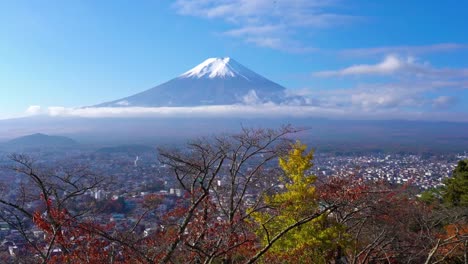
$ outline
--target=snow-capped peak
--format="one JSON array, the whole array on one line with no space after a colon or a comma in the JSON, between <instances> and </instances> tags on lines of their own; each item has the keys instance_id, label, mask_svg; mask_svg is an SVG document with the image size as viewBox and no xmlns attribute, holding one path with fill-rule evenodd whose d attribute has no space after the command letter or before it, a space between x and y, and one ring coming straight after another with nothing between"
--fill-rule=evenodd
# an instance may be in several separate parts
<instances>
[{"instance_id":1,"label":"snow-capped peak","mask_svg":"<svg viewBox=\"0 0 468 264\"><path fill-rule=\"evenodd\" d=\"M240 77L244 78L248 80L248 75L251 75L252 72L229 57L223 58L210 58L206 60L192 69L186 72L179 77L184 78L227 78Z\"/></svg>"},{"instance_id":2,"label":"snow-capped peak","mask_svg":"<svg viewBox=\"0 0 468 264\"><path fill-rule=\"evenodd\" d=\"M179 107L206 105L256 104L267 102L281 102L284 96L285 88L256 73L232 59L228 57L224 58L211 58L206 60L202 63L189 71L160 85L134 95L98 105L98 107Z\"/></svg>"}]
</instances>

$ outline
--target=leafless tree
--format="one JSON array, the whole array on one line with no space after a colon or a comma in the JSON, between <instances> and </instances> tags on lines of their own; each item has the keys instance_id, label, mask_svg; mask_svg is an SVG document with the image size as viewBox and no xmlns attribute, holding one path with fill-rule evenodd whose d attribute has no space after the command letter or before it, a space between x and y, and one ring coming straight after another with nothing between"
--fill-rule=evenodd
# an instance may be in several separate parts
<instances>
[{"instance_id":1,"label":"leafless tree","mask_svg":"<svg viewBox=\"0 0 468 264\"><path fill-rule=\"evenodd\" d=\"M217 260L226 263L240 262L253 263L269 250L272 245L286 233L318 217L328 211L329 207L300 219L271 239L270 243L259 249L258 241L254 233L255 228L262 228L253 226L250 218L251 214L265 209L264 198L266 194L279 191L279 179L283 173L278 166L278 158L287 154L291 146L291 135L301 130L286 126L278 130L270 129L243 129L240 134L220 136L210 139L204 139L192 142L184 150L164 149L159 150L161 163L169 167L181 187L187 194L189 201L183 220L177 224L177 234L165 252L161 262L166 263L173 261L175 252L191 252L200 263L212 263ZM252 251L235 255L236 251L248 245Z\"/></svg>"},{"instance_id":2,"label":"leafless tree","mask_svg":"<svg viewBox=\"0 0 468 264\"><path fill-rule=\"evenodd\" d=\"M298 131L288 125L278 130L266 129L243 129L240 134L223 136L195 141L189 144L187 149L180 151L172 149L159 149L160 161L171 169L181 187L190 196L190 204L182 222L179 226L177 237L167 250L162 262L168 263L186 233L190 232L189 227L192 220L197 217L198 211L207 200L214 204L210 217L223 224L223 228L218 230L214 243L207 231L213 222L207 221L204 227L198 226L198 235L188 236L183 245L201 256L207 264L218 258L222 258L227 263L230 258L230 252L243 244L254 242L249 229L247 230L246 220L252 212L261 209L261 201L262 195L274 188L279 175L277 163L277 158L287 152L290 142L288 136Z\"/></svg>"},{"instance_id":3,"label":"leafless tree","mask_svg":"<svg viewBox=\"0 0 468 264\"><path fill-rule=\"evenodd\" d=\"M0 207L0 219L6 222L20 233L24 240L32 251L32 255L37 255L45 264L52 255L54 249L59 249L65 252L69 250L58 242L57 237L61 235L62 229L62 223L55 218L53 211L67 212L67 215L77 219L86 217L91 212L89 208L84 206L80 207L77 202L78 198L82 198L84 194L96 188L105 181L105 178L96 175L89 170L84 166L63 167L48 168L43 164L39 166L32 158L26 155L14 154L9 157L14 165L1 168L16 177L20 183L17 190L11 190L11 186L4 184L1 186ZM39 214L50 223L52 231L46 235L50 236L46 244L31 233L31 228L35 219Z\"/></svg>"}]
</instances>

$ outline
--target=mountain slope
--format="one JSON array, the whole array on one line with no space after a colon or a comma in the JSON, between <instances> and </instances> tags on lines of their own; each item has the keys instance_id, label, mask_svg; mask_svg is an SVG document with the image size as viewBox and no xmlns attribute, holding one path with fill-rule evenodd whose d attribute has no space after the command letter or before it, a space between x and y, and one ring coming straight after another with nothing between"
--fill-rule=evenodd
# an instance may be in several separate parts
<instances>
[{"instance_id":1,"label":"mountain slope","mask_svg":"<svg viewBox=\"0 0 468 264\"><path fill-rule=\"evenodd\" d=\"M285 88L267 79L243 66L231 58L209 58L199 65L188 71L176 78L153 88L129 97L97 105L99 107L126 107L130 106L139 107L184 106L213 105L224 105L244 103L250 104L253 103L280 102L284 96Z\"/></svg>"},{"instance_id":2,"label":"mountain slope","mask_svg":"<svg viewBox=\"0 0 468 264\"><path fill-rule=\"evenodd\" d=\"M66 137L58 136L52 136L39 133L34 134L16 138L9 141L2 145L5 148L12 149L47 148L56 148L69 147L77 145L78 143L72 139Z\"/></svg>"}]
</instances>

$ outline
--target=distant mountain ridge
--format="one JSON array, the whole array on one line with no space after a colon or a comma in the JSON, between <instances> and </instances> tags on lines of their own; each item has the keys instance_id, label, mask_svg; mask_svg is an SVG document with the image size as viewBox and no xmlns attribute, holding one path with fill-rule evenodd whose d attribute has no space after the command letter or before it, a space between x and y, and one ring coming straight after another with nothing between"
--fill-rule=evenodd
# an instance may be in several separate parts
<instances>
[{"instance_id":1,"label":"distant mountain ridge","mask_svg":"<svg viewBox=\"0 0 468 264\"><path fill-rule=\"evenodd\" d=\"M25 119L0 120L0 138L10 138L14 135L34 133L39 130L51 135L59 133L69 135L81 143L77 146L69 146L72 148L96 146L114 146L134 144L141 144L151 146L176 146L180 143L192 139L209 135L237 133L242 127L251 128L277 128L285 124L290 124L298 128L307 128L302 132L298 133L298 137L306 143L321 150L354 149L384 148L388 149L418 152L424 151L455 152L467 151L468 145L468 123L450 122L390 120L339 120L319 118L281 118L217 117L194 117L189 116L176 118L157 118L151 117L133 118L61 118L51 117L39 119L32 117ZM11 153L11 149L5 149L0 143L0 152Z\"/></svg>"},{"instance_id":2,"label":"distant mountain ridge","mask_svg":"<svg viewBox=\"0 0 468 264\"><path fill-rule=\"evenodd\" d=\"M59 136L48 135L40 133L36 133L30 135L19 137L11 140L3 144L2 147L12 149L12 148L16 149L35 148L54 148L69 147L74 146L79 144L73 139L67 137Z\"/></svg>"},{"instance_id":3,"label":"distant mountain ridge","mask_svg":"<svg viewBox=\"0 0 468 264\"><path fill-rule=\"evenodd\" d=\"M209 105L222 105L243 104L262 103L273 102L278 103L285 99L285 88L282 86L252 71L231 58L227 57L225 58L211 58L206 60L197 66L174 79L153 88L131 96L97 105L97 107L161 107L170 106L175 107Z\"/></svg>"}]
</instances>

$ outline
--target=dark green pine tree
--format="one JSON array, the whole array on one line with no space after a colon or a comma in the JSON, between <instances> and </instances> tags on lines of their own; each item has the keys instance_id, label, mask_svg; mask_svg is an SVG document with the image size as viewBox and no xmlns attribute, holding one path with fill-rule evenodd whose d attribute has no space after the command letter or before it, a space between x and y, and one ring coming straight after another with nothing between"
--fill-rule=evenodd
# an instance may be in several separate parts
<instances>
[{"instance_id":1,"label":"dark green pine tree","mask_svg":"<svg viewBox=\"0 0 468 264\"><path fill-rule=\"evenodd\" d=\"M445 185L442 192L442 196L445 203L450 206L464 206L464 207L468 206L468 160L461 160L455 169L451 178L448 178L443 181Z\"/></svg>"}]
</instances>

